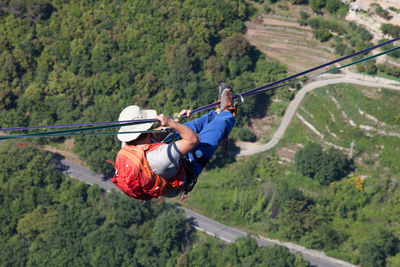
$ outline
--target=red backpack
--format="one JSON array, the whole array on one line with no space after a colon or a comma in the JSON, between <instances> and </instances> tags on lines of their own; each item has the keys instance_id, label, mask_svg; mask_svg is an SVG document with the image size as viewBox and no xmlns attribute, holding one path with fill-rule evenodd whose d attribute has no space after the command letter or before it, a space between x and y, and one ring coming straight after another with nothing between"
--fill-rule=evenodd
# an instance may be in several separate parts
<instances>
[{"instance_id":1,"label":"red backpack","mask_svg":"<svg viewBox=\"0 0 400 267\"><path fill-rule=\"evenodd\" d=\"M118 188L130 197L142 200L147 200L160 197L169 190L174 187L181 191L183 191L185 172L183 167L181 164L176 174L173 178L167 180L155 174L151 169L146 158L145 154L155 149L164 143L157 143L142 147L138 147L130 145L126 145L121 149L117 155L115 166L116 171L114 177L110 179Z\"/></svg>"}]
</instances>

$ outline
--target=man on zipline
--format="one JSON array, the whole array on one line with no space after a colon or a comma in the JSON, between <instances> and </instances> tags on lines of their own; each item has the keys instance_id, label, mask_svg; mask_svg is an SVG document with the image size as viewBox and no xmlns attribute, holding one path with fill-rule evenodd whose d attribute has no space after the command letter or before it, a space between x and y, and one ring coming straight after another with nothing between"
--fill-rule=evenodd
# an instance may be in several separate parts
<instances>
[{"instance_id":1,"label":"man on zipline","mask_svg":"<svg viewBox=\"0 0 400 267\"><path fill-rule=\"evenodd\" d=\"M144 200L161 196L174 197L181 193L183 198L192 190L201 172L215 152L221 140L228 136L235 123L234 113L236 109L233 103L232 92L227 84L221 83L219 87L219 93L220 107L215 111L211 111L199 118L182 124L162 114L158 115L155 110L145 110L135 105L126 107L120 114L119 121L150 119L158 118L160 127L166 127L176 131L178 136L173 143L163 143L159 133L132 133L122 134L125 132L146 131L152 128L154 123L148 123L124 126L119 130L118 139L123 142L122 147L117 156L115 165L116 173L111 180L118 188L131 197ZM190 116L191 110L181 110L180 115Z\"/></svg>"}]
</instances>

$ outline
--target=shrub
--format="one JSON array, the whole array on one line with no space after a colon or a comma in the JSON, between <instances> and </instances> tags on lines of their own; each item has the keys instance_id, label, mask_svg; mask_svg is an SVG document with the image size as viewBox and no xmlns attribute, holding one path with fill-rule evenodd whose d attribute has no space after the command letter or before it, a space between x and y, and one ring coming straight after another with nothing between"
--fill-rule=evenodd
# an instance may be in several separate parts
<instances>
[{"instance_id":1,"label":"shrub","mask_svg":"<svg viewBox=\"0 0 400 267\"><path fill-rule=\"evenodd\" d=\"M311 28L315 29L319 29L321 26L320 20L318 18L314 17L315 18L310 18L307 23Z\"/></svg>"},{"instance_id":2,"label":"shrub","mask_svg":"<svg viewBox=\"0 0 400 267\"><path fill-rule=\"evenodd\" d=\"M400 68L395 67L391 66L388 66L383 64L379 64L378 63L377 68L380 73L384 73L394 77L399 77L400 75Z\"/></svg>"},{"instance_id":3,"label":"shrub","mask_svg":"<svg viewBox=\"0 0 400 267\"><path fill-rule=\"evenodd\" d=\"M345 55L345 53L347 46L345 44L339 43L339 44L335 46L335 49L336 53L340 55L341 56Z\"/></svg>"},{"instance_id":4,"label":"shrub","mask_svg":"<svg viewBox=\"0 0 400 267\"><path fill-rule=\"evenodd\" d=\"M238 136L242 141L246 141L253 142L256 140L256 136L247 128L240 128L239 133L238 131Z\"/></svg>"},{"instance_id":5,"label":"shrub","mask_svg":"<svg viewBox=\"0 0 400 267\"><path fill-rule=\"evenodd\" d=\"M394 256L398 251L398 246L399 240L389 230L383 229L379 229L371 235L368 241L360 245L360 261L361 265L366 267L385 266L385 258L390 256Z\"/></svg>"},{"instance_id":6,"label":"shrub","mask_svg":"<svg viewBox=\"0 0 400 267\"><path fill-rule=\"evenodd\" d=\"M389 11L390 10L394 12L399 14L400 13L400 9L398 9L394 7L390 6L392 7L389 7Z\"/></svg>"},{"instance_id":7,"label":"shrub","mask_svg":"<svg viewBox=\"0 0 400 267\"><path fill-rule=\"evenodd\" d=\"M322 13L321 10L325 5L325 0L309 0L309 4L311 8L314 13L320 14Z\"/></svg>"},{"instance_id":8,"label":"shrub","mask_svg":"<svg viewBox=\"0 0 400 267\"><path fill-rule=\"evenodd\" d=\"M393 37L397 37L400 36L400 26L396 26L391 24L382 24L381 29L384 34L387 34Z\"/></svg>"},{"instance_id":9,"label":"shrub","mask_svg":"<svg viewBox=\"0 0 400 267\"><path fill-rule=\"evenodd\" d=\"M375 64L375 61L370 61L372 60L365 62L357 65L357 69L358 71L366 73L371 75L372 74L376 74L377 72L377 68Z\"/></svg>"},{"instance_id":10,"label":"shrub","mask_svg":"<svg viewBox=\"0 0 400 267\"><path fill-rule=\"evenodd\" d=\"M361 26L358 27L358 32L360 36L363 41L370 41L373 37L373 36L368 30Z\"/></svg>"},{"instance_id":11,"label":"shrub","mask_svg":"<svg viewBox=\"0 0 400 267\"><path fill-rule=\"evenodd\" d=\"M338 180L346 176L350 172L351 168L351 162L339 151L331 148L324 152L321 145L313 143L308 143L306 146L298 151L295 156L295 165L297 169L302 175L310 177L316 180L320 183L326 185L333 181Z\"/></svg>"},{"instance_id":12,"label":"shrub","mask_svg":"<svg viewBox=\"0 0 400 267\"><path fill-rule=\"evenodd\" d=\"M400 58L400 52L399 50L395 50L395 51L388 54L388 56L396 58ZM393 43L389 43L391 44L388 44L382 47L382 50L389 50L394 48L395 47ZM380 44L385 42L389 40L387 39L382 39L378 41L379 43Z\"/></svg>"},{"instance_id":13,"label":"shrub","mask_svg":"<svg viewBox=\"0 0 400 267\"><path fill-rule=\"evenodd\" d=\"M328 30L320 29L316 30L315 29L314 34L315 38L321 41L321 42L325 42L329 40L331 37L332 36Z\"/></svg>"},{"instance_id":14,"label":"shrub","mask_svg":"<svg viewBox=\"0 0 400 267\"><path fill-rule=\"evenodd\" d=\"M392 17L388 11L384 9L378 4L377 5L375 9L375 13L379 16L387 20L391 19Z\"/></svg>"},{"instance_id":15,"label":"shrub","mask_svg":"<svg viewBox=\"0 0 400 267\"><path fill-rule=\"evenodd\" d=\"M326 3L326 8L331 14L335 14L339 9L341 6L341 2L338 0L327 0Z\"/></svg>"},{"instance_id":16,"label":"shrub","mask_svg":"<svg viewBox=\"0 0 400 267\"><path fill-rule=\"evenodd\" d=\"M308 25L307 21L309 17L309 14L307 12L301 11L300 10L300 15L299 24L302 26Z\"/></svg>"},{"instance_id":17,"label":"shrub","mask_svg":"<svg viewBox=\"0 0 400 267\"><path fill-rule=\"evenodd\" d=\"M263 7L265 14L269 14L272 10L271 8L266 5Z\"/></svg>"}]
</instances>

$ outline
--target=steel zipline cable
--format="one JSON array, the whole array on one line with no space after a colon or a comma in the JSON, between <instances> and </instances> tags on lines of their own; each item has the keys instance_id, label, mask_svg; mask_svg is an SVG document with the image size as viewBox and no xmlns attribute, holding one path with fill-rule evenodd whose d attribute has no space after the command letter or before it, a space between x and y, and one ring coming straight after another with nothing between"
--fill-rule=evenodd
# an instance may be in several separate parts
<instances>
[{"instance_id":1,"label":"steel zipline cable","mask_svg":"<svg viewBox=\"0 0 400 267\"><path fill-rule=\"evenodd\" d=\"M393 39L371 47L365 49L351 54L329 62L323 64L293 75L262 86L256 88L236 96L234 97L237 98L242 97L246 97L257 94L259 92L263 92L281 87L293 83L288 83L282 86L274 87L278 84L283 83L290 80L312 72L323 68L340 62L371 51L378 48L400 40L400 37L398 37ZM203 111L213 107L220 103L214 103L194 110L193 109L192 113ZM400 47L397 47L381 53L378 55L381 55L389 53L400 48ZM377 56L372 56L367 58L361 61L365 61L376 57ZM342 67L336 68L330 72L349 66L349 64ZM328 72L324 72L319 74L311 76L313 77L327 73ZM360 61L356 63L360 63ZM353 65L353 63L350 64Z\"/></svg>"},{"instance_id":2,"label":"steel zipline cable","mask_svg":"<svg viewBox=\"0 0 400 267\"><path fill-rule=\"evenodd\" d=\"M18 127L0 129L0 131L10 131L48 129L72 127L93 126L93 127L76 128L72 129L22 134L4 136L0 136L0 140L36 137L52 137L75 136L109 135L113 134L117 134L117 132L85 132L90 131L106 129L151 122L157 122L157 119L144 119L142 120L113 121L86 123L40 126ZM382 43L340 58L323 64L293 75L256 88L241 94L234 96L234 99L246 97L263 93L267 91L290 85L332 72L360 63L364 62L377 57L399 50L400 46L392 48L383 52L353 62L342 66L338 67L300 79L292 80L296 78L323 68L368 52L378 48L400 40L400 37ZM198 113L212 108L220 104L219 102L214 102L214 103L201 107L192 111L192 114ZM148 131L140 131L141 133L148 132L160 132L160 130L152 130ZM132 132L124 132L127 133L134 133ZM182 116L183 119L186 116Z\"/></svg>"}]
</instances>

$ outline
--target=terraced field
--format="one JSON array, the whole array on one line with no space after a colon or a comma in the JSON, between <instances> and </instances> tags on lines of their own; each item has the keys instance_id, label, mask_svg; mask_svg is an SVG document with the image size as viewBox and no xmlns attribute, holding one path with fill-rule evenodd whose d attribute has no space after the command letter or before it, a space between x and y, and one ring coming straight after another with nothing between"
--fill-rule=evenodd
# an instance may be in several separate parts
<instances>
[{"instance_id":1,"label":"terraced field","mask_svg":"<svg viewBox=\"0 0 400 267\"><path fill-rule=\"evenodd\" d=\"M309 141L317 141L327 147L334 145L348 153L351 142L355 141L354 155L360 174L367 175L377 174L382 175L394 175L400 173L400 165L396 159L400 158L400 121L399 117L400 111L400 93L385 89L364 87L347 84L325 86L308 94L297 113L298 117L293 120L280 144L280 149L285 148L293 149L298 143L303 144Z\"/></svg>"},{"instance_id":2,"label":"terraced field","mask_svg":"<svg viewBox=\"0 0 400 267\"><path fill-rule=\"evenodd\" d=\"M277 16L271 17L266 17L252 21L246 23L247 31L245 36L250 43L255 46L266 55L268 59L282 62L288 65L288 70L292 73L301 71L319 65L335 58L334 51L327 45L323 45L313 37L312 31L311 27L301 26L296 22L295 18L285 18Z\"/></svg>"}]
</instances>

